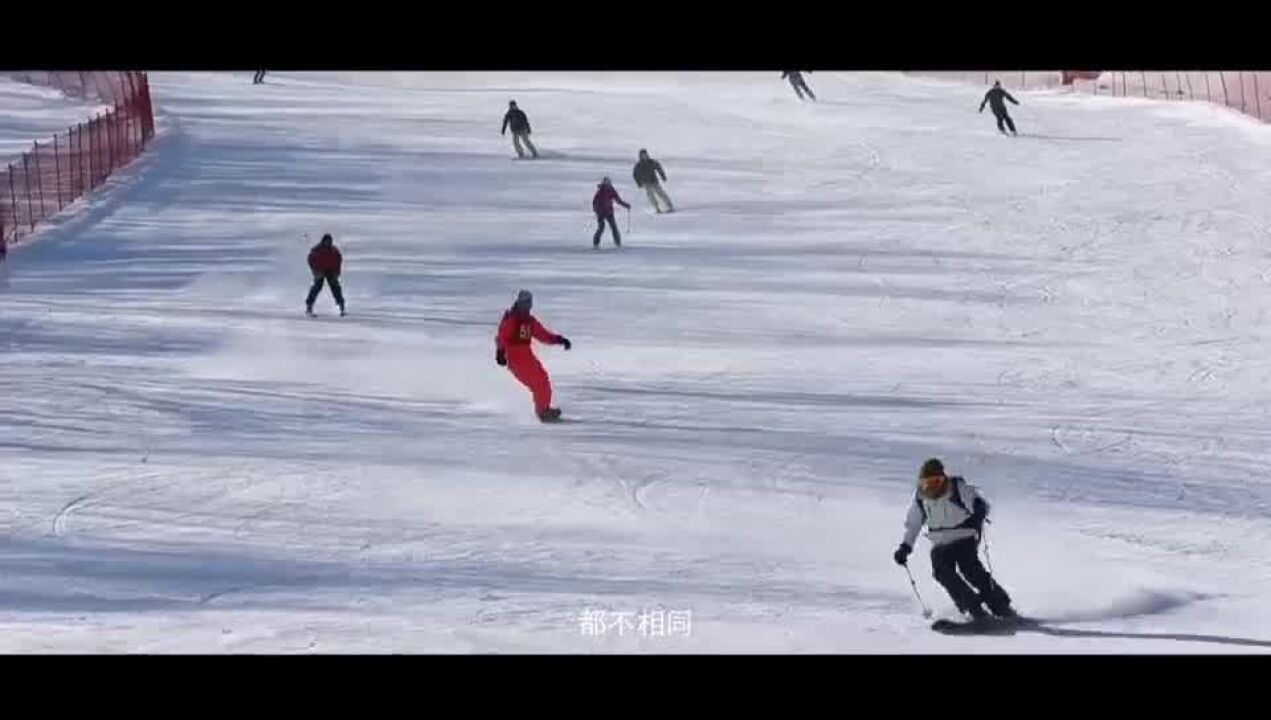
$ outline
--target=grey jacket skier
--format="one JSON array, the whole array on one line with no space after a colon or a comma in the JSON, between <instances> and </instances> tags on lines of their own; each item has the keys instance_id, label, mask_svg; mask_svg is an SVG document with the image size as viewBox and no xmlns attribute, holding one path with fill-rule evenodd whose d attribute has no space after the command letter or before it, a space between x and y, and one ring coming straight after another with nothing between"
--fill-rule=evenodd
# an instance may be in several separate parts
<instances>
[{"instance_id":1,"label":"grey jacket skier","mask_svg":"<svg viewBox=\"0 0 1271 720\"><path fill-rule=\"evenodd\" d=\"M639 159L633 169L633 178L638 188L645 189L651 203L659 214L664 212L674 212L674 207L671 200L659 182L659 176L662 181L666 181L666 174L660 162L651 158L647 150L642 148L639 152ZM666 206L665 211L659 206L659 197Z\"/></svg>"},{"instance_id":2,"label":"grey jacket skier","mask_svg":"<svg viewBox=\"0 0 1271 720\"><path fill-rule=\"evenodd\" d=\"M510 125L513 135L513 146L519 158L524 158L525 154L522 145L527 146L534 158L538 158L538 151L530 140L531 128L527 115L517 105L514 100L509 102L509 108L503 119L501 135L505 135Z\"/></svg>"},{"instance_id":3,"label":"grey jacket skier","mask_svg":"<svg viewBox=\"0 0 1271 720\"><path fill-rule=\"evenodd\" d=\"M1017 618L1008 594L984 568L978 557L978 543L990 507L974 486L958 476L948 477L940 460L933 458L925 462L920 470L918 486L906 517L904 538L893 556L896 563L904 566L923 525L928 526L928 536L932 544L931 557L934 577L947 591L960 612L968 614L976 621L988 618L983 605L999 618Z\"/></svg>"},{"instance_id":4,"label":"grey jacket skier","mask_svg":"<svg viewBox=\"0 0 1271 720\"><path fill-rule=\"evenodd\" d=\"M1006 125L1010 130L1012 135L1017 134L1015 125L1008 113L1004 100L1009 100L1012 104L1019 105L1019 102L1002 87L1000 81L995 81L994 86L986 93L978 111L982 113L986 104L989 105L996 119L999 131L1006 135Z\"/></svg>"}]
</instances>

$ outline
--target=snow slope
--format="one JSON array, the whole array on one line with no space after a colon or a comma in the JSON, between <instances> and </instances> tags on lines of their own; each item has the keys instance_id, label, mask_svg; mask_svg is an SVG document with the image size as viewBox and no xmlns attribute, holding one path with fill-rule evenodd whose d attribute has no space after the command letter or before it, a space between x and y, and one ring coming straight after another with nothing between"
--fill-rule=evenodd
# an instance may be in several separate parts
<instances>
[{"instance_id":1,"label":"snow slope","mask_svg":"<svg viewBox=\"0 0 1271 720\"><path fill-rule=\"evenodd\" d=\"M1015 115L1025 138L1003 139L975 109L980 89L888 74L813 74L819 104L801 104L775 74L320 74L273 75L260 87L241 75L167 74L153 77L162 137L108 192L13 253L0 319L0 571L0 651L151 652L1268 652L1271 642L1267 457L1269 222L1271 134L1234 113L1205 105L1025 93ZM1043 632L951 639L929 632L903 572L891 562L918 464L934 454L981 486L995 506L988 537L991 565L1023 611L1055 621ZM493 362L493 326L520 287L535 291L539 318L574 341L574 351L540 350L571 424L540 426L527 393ZM307 246L326 230L344 247L350 318L338 319L325 292L315 320L301 317ZM603 174L635 205L623 250L591 250L590 194ZM629 177L639 147L664 161L679 214L655 216ZM516 163L498 124L510 97L528 112L543 160ZM952 607L930 578L925 539L911 561L924 599L946 616ZM665 634L614 623L648 609L677 614ZM587 635L588 611L603 612L604 635Z\"/></svg>"},{"instance_id":2,"label":"snow slope","mask_svg":"<svg viewBox=\"0 0 1271 720\"><path fill-rule=\"evenodd\" d=\"M35 141L51 143L54 135L90 118L99 111L108 107L89 101L67 97L54 88L25 84L0 76L0 137L0 163L14 162L15 156L19 163L21 154L31 150Z\"/></svg>"}]
</instances>

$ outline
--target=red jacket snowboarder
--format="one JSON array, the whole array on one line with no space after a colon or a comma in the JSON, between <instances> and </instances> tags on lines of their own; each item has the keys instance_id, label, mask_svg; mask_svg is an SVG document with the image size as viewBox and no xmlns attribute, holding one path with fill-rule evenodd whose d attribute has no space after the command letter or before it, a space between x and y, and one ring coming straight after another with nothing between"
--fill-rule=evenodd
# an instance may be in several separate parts
<instances>
[{"instance_id":1,"label":"red jacket snowboarder","mask_svg":"<svg viewBox=\"0 0 1271 720\"><path fill-rule=\"evenodd\" d=\"M604 177L598 187L597 191L593 197L592 205L598 221L598 226L593 238L593 247L599 248L600 239L605 227L607 221L612 231L615 246L621 246L621 238L614 217L613 203L616 202L629 210L631 206L622 199L613 187L609 177Z\"/></svg>"},{"instance_id":2,"label":"red jacket snowboarder","mask_svg":"<svg viewBox=\"0 0 1271 720\"><path fill-rule=\"evenodd\" d=\"M313 305L324 284L329 283L332 294L339 306L341 315L345 315L345 303L339 279L342 268L342 253L334 246L331 234L325 234L319 243L312 248L308 256L308 264L313 274L314 281L306 299L306 314L313 315Z\"/></svg>"},{"instance_id":3,"label":"red jacket snowboarder","mask_svg":"<svg viewBox=\"0 0 1271 720\"><path fill-rule=\"evenodd\" d=\"M504 313L496 337L496 364L507 367L514 377L531 391L536 413L541 421L548 422L558 420L562 411L551 406L552 388L550 378L532 350L531 342L535 339L544 343L561 345L568 351L572 346L568 339L549 330L531 314L532 296L530 292L521 290L511 308Z\"/></svg>"}]
</instances>

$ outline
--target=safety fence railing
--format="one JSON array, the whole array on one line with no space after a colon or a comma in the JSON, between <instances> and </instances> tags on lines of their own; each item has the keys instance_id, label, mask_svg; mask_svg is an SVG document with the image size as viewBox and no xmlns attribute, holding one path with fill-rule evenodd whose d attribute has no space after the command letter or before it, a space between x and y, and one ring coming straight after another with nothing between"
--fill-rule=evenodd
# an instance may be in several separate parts
<instances>
[{"instance_id":1,"label":"safety fence railing","mask_svg":"<svg viewBox=\"0 0 1271 720\"><path fill-rule=\"evenodd\" d=\"M140 72L58 72L54 73L12 73L15 80L56 87L69 95L112 105L110 109L47 140L35 142L32 149L0 165L0 242L11 244L34 231L37 225L101 185L116 171L140 155L156 132L147 76Z\"/></svg>"}]
</instances>

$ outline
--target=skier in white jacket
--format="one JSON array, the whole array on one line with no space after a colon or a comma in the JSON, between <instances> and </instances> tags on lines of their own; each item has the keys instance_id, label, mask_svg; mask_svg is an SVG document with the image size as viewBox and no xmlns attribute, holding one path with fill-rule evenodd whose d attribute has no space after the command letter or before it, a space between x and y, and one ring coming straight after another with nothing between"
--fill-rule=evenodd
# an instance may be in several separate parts
<instances>
[{"instance_id":1,"label":"skier in white jacket","mask_svg":"<svg viewBox=\"0 0 1271 720\"><path fill-rule=\"evenodd\" d=\"M931 558L934 577L946 589L960 612L968 614L976 621L987 619L984 604L998 618L1016 618L1010 597L985 569L978 558L978 544L989 506L974 487L958 476L948 477L940 460L933 458L925 462L920 470L918 488L906 516L904 537L894 556L895 562L904 566L924 523L928 528L928 536L932 543Z\"/></svg>"}]
</instances>

